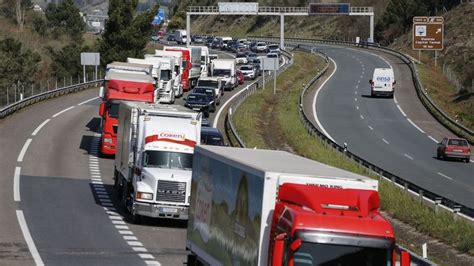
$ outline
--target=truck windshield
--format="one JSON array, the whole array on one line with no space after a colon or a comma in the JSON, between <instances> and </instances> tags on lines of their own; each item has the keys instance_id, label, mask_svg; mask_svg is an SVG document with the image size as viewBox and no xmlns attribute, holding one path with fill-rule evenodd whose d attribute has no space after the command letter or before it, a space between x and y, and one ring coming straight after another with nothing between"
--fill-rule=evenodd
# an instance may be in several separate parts
<instances>
[{"instance_id":1,"label":"truck windshield","mask_svg":"<svg viewBox=\"0 0 474 266\"><path fill-rule=\"evenodd\" d=\"M323 266L336 265L375 265L388 266L392 265L391 258L391 250L387 249L363 247L357 246L335 245L324 244L318 243L302 242L302 244L298 250L294 254L294 266L298 266L319 265Z\"/></svg>"},{"instance_id":2,"label":"truck windshield","mask_svg":"<svg viewBox=\"0 0 474 266\"><path fill-rule=\"evenodd\" d=\"M154 151L145 151L143 158L143 167L160 168L174 169L191 170L192 168L192 162L193 154L182 153L176 152Z\"/></svg>"},{"instance_id":3,"label":"truck windshield","mask_svg":"<svg viewBox=\"0 0 474 266\"><path fill-rule=\"evenodd\" d=\"M110 103L107 105L108 111L108 116L112 118L118 118L119 114L119 103Z\"/></svg>"},{"instance_id":4,"label":"truck windshield","mask_svg":"<svg viewBox=\"0 0 474 266\"><path fill-rule=\"evenodd\" d=\"M160 79L164 81L169 81L171 78L171 70L161 70L160 75Z\"/></svg>"},{"instance_id":5,"label":"truck windshield","mask_svg":"<svg viewBox=\"0 0 474 266\"><path fill-rule=\"evenodd\" d=\"M213 74L213 76L230 76L231 71L228 69L214 69Z\"/></svg>"}]
</instances>

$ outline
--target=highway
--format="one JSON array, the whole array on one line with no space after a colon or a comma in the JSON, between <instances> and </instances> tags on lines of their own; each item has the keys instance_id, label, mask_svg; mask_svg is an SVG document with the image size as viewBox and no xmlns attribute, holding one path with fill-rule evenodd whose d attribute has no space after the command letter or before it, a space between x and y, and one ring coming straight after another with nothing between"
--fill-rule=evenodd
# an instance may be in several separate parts
<instances>
[{"instance_id":1,"label":"highway","mask_svg":"<svg viewBox=\"0 0 474 266\"><path fill-rule=\"evenodd\" d=\"M5 119L0 120L0 166L3 170L0 176L0 212L0 265L32 265L36 264L59 265L181 265L186 261L185 241L186 237L186 222L172 220L146 219L139 225L132 224L127 213L123 210L113 187L113 158L99 158L97 153L100 133L100 126L98 89L90 89L36 104L26 108ZM247 82L232 91L226 91L221 101L221 106L236 93L251 82ZM216 113L210 113L210 122L213 122ZM176 104L184 104L183 98L177 100ZM230 55L221 53L222 59ZM219 125L225 120L220 118Z\"/></svg>"},{"instance_id":2,"label":"highway","mask_svg":"<svg viewBox=\"0 0 474 266\"><path fill-rule=\"evenodd\" d=\"M113 158L99 158L97 153L100 119L98 115L98 89L91 89L36 104L0 121L0 166L2 170L0 177L0 265L32 265L36 264L59 265L183 265L186 260L185 242L186 236L186 223L172 220L145 219L141 225L132 224L127 213L121 208L118 197L113 189ZM397 64L392 57L384 60L375 55L355 49L337 47L317 46L319 50L328 54L335 61L334 73L319 92L313 103L321 127L339 143L348 143L349 149L364 158L423 187L473 207L473 164L450 161L440 161L435 158L436 143L430 138L439 140L448 131L428 118L412 95L411 79L404 75L403 66ZM390 65L394 67L397 80L397 90L395 100L369 97L369 81L374 67L385 67ZM221 106L246 85L224 94ZM216 113L211 113L210 122L214 120ZM222 116L219 120L219 129L223 122ZM182 98L175 103L182 104Z\"/></svg>"},{"instance_id":3,"label":"highway","mask_svg":"<svg viewBox=\"0 0 474 266\"><path fill-rule=\"evenodd\" d=\"M458 161L446 161L436 159L436 144L445 136L454 135L443 127L426 111L417 98L411 77L408 71L408 67L402 64L394 57L383 54L388 60L376 54L364 50L342 47L333 47L320 45L315 47L330 57L334 65L329 79L312 100L312 112L322 129L339 144L347 143L350 151L378 166L429 190L470 207L474 208L474 183L472 179L474 175L474 164L468 164ZM393 67L397 81L394 99L370 97L370 86L368 82L372 77L373 69L383 67Z\"/></svg>"}]
</instances>

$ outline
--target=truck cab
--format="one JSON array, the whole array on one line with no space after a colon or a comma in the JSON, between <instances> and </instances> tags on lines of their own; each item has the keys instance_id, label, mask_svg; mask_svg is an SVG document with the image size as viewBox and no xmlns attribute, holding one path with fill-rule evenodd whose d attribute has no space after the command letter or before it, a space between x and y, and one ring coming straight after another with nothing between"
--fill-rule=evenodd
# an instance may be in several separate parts
<instances>
[{"instance_id":1,"label":"truck cab","mask_svg":"<svg viewBox=\"0 0 474 266\"><path fill-rule=\"evenodd\" d=\"M273 224L270 247L274 247L277 241L282 244L283 248L273 248L269 257L275 260L281 259L284 265L364 265L369 261L374 265L395 265L394 251L395 245L395 238L393 229L389 222L382 217L378 211L379 203L378 193L372 190L338 189L334 188L308 187L304 185L287 183L280 187L278 199L273 216Z\"/></svg>"}]
</instances>

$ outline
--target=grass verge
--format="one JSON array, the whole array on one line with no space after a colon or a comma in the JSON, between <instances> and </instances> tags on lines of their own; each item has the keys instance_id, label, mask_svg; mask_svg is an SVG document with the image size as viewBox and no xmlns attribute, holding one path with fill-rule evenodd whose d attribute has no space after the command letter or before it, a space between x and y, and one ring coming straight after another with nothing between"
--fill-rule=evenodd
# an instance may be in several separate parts
<instances>
[{"instance_id":1,"label":"grass verge","mask_svg":"<svg viewBox=\"0 0 474 266\"><path fill-rule=\"evenodd\" d=\"M309 81L322 67L323 62L305 53L296 52L295 57L295 64L277 78L277 83L281 89L277 94L278 100L273 107L277 112L276 116L271 122L279 124L279 128L286 143L298 154L314 160L356 173L377 178L366 171L340 153L326 147L316 139L308 134L300 120L297 107L300 93L304 83ZM382 209L391 216L410 225L420 232L447 243L463 253L474 255L474 227L469 223L461 219L454 219L452 215L444 212L436 212L431 208L421 203L385 180L380 180L379 187ZM265 99L272 96L272 84L268 84L266 89L258 92L248 98L235 113L234 120L238 131L248 147L269 148L259 129L257 120L261 118L262 107L265 103Z\"/></svg>"}]
</instances>

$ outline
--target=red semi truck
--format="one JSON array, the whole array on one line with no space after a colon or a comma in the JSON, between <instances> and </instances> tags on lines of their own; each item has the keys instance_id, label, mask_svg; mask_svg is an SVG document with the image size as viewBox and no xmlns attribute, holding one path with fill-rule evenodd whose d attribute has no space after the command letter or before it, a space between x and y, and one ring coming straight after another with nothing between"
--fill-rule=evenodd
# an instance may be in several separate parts
<instances>
[{"instance_id":1,"label":"red semi truck","mask_svg":"<svg viewBox=\"0 0 474 266\"><path fill-rule=\"evenodd\" d=\"M188 47L170 46L164 46L163 49L165 51L170 51L181 52L183 61L186 67L185 68L182 75L182 83L184 91L188 91L192 89L196 84L201 74L201 47L192 47L186 48Z\"/></svg>"},{"instance_id":2,"label":"red semi truck","mask_svg":"<svg viewBox=\"0 0 474 266\"><path fill-rule=\"evenodd\" d=\"M288 265L292 266L315 265L396 265L397 261L395 238L392 226L379 212L378 181L282 151L246 149L201 145L195 148L191 188L191 196L186 248L191 252L188 258L188 265ZM401 260L401 265L409 265L406 260ZM408 253L403 252L403 257L407 258Z\"/></svg>"},{"instance_id":3,"label":"red semi truck","mask_svg":"<svg viewBox=\"0 0 474 266\"><path fill-rule=\"evenodd\" d=\"M103 100L99 108L99 114L102 119L101 125L102 129L100 147L101 154L108 155L115 155L116 139L117 135L119 102L123 100L132 101L138 101L152 103L156 102L156 83L152 75L153 66L149 65L117 62L114 62L107 65L106 74L104 84L100 90L100 96Z\"/></svg>"}]
</instances>

